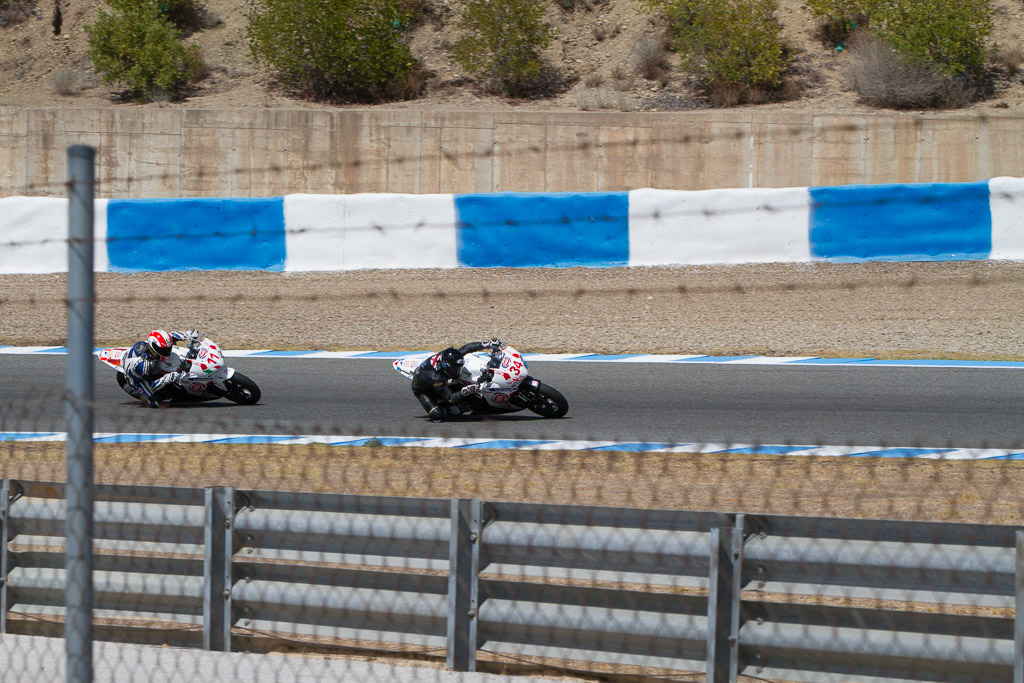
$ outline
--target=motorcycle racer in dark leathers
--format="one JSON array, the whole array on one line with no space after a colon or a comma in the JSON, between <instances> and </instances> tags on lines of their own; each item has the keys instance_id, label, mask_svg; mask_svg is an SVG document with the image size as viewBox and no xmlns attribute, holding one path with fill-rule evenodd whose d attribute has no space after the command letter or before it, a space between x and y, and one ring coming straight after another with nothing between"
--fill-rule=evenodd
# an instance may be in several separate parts
<instances>
[{"instance_id":1,"label":"motorcycle racer in dark leathers","mask_svg":"<svg viewBox=\"0 0 1024 683\"><path fill-rule=\"evenodd\" d=\"M464 384L458 380L464 364L464 355L488 349L503 349L505 344L496 338L490 340L470 342L458 348L450 347L424 360L414 371L411 383L412 390L433 423L442 422L447 416L460 414L459 404L463 399L480 392L480 384Z\"/></svg>"},{"instance_id":2,"label":"motorcycle racer in dark leathers","mask_svg":"<svg viewBox=\"0 0 1024 683\"><path fill-rule=\"evenodd\" d=\"M182 374L172 355L174 344L178 341L197 341L201 335L196 329L189 332L153 330L146 339L135 343L128 351L122 360L125 382L123 386L125 391L148 406L154 408L159 407L160 403L157 394L166 386L178 381Z\"/></svg>"}]
</instances>

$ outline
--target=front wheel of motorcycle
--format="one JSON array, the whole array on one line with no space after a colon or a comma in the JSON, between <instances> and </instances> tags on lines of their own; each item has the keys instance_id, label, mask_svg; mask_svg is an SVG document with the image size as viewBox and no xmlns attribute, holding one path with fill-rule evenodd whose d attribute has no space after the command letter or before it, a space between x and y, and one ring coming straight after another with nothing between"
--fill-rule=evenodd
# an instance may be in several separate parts
<instances>
[{"instance_id":1,"label":"front wheel of motorcycle","mask_svg":"<svg viewBox=\"0 0 1024 683\"><path fill-rule=\"evenodd\" d=\"M231 378L225 380L224 383L227 389L226 396L229 400L241 405L252 405L258 403L261 397L261 392L255 382L243 374L236 371Z\"/></svg>"},{"instance_id":2,"label":"front wheel of motorcycle","mask_svg":"<svg viewBox=\"0 0 1024 683\"><path fill-rule=\"evenodd\" d=\"M537 398L527 407L533 412L546 418L561 418L568 412L568 403L564 396L558 391L552 387L541 383L536 390Z\"/></svg>"}]
</instances>

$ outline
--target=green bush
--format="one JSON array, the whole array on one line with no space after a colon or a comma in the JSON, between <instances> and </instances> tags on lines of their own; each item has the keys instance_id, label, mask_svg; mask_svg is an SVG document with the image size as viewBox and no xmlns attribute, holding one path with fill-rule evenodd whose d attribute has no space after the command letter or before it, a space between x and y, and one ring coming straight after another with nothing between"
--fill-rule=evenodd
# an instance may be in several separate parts
<instances>
[{"instance_id":1,"label":"green bush","mask_svg":"<svg viewBox=\"0 0 1024 683\"><path fill-rule=\"evenodd\" d=\"M455 59L467 72L483 78L503 94L515 97L529 95L545 87L545 64L541 53L550 43L553 37L553 29L543 20L545 5L541 0L466 0L458 25L464 33L452 48Z\"/></svg>"},{"instance_id":2,"label":"green bush","mask_svg":"<svg viewBox=\"0 0 1024 683\"><path fill-rule=\"evenodd\" d=\"M835 45L846 41L854 30L866 28L888 0L805 0L805 5L811 15L821 20L820 36L825 42Z\"/></svg>"},{"instance_id":3,"label":"green bush","mask_svg":"<svg viewBox=\"0 0 1024 683\"><path fill-rule=\"evenodd\" d=\"M987 40L993 28L993 12L988 0L887 0L871 31L914 63L934 69L944 77L967 75L981 77L990 56Z\"/></svg>"},{"instance_id":4,"label":"green bush","mask_svg":"<svg viewBox=\"0 0 1024 683\"><path fill-rule=\"evenodd\" d=\"M104 83L125 83L134 98L148 102L160 95L174 96L182 94L185 88L203 77L205 68L196 44L186 46L181 40L179 32L161 12L155 2L133 2L121 0L113 6L114 12L100 10L96 23L86 27L89 45L88 53Z\"/></svg>"},{"instance_id":5,"label":"green bush","mask_svg":"<svg viewBox=\"0 0 1024 683\"><path fill-rule=\"evenodd\" d=\"M161 16L165 18L182 31L189 31L201 28L204 9L198 0L106 0L113 10L124 11L129 10L140 4L153 4Z\"/></svg>"},{"instance_id":6,"label":"green bush","mask_svg":"<svg viewBox=\"0 0 1024 683\"><path fill-rule=\"evenodd\" d=\"M781 26L776 16L777 0L647 0L648 5L662 12L668 21L674 48L683 58L683 68L698 76L702 84L719 104L733 104L745 101L763 101L782 85L791 58L781 36Z\"/></svg>"},{"instance_id":7,"label":"green bush","mask_svg":"<svg viewBox=\"0 0 1024 683\"><path fill-rule=\"evenodd\" d=\"M255 0L248 29L250 48L255 59L275 71L280 82L295 94L313 99L327 101L375 101L408 98L417 95L423 84L422 71L403 38L403 32L413 18L408 0Z\"/></svg>"}]
</instances>

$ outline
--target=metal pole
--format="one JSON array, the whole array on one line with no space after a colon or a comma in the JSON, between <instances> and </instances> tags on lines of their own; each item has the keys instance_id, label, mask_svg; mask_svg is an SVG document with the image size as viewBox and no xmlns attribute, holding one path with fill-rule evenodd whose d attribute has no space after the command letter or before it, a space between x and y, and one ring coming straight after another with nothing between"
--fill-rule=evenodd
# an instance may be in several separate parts
<instances>
[{"instance_id":1,"label":"metal pole","mask_svg":"<svg viewBox=\"0 0 1024 683\"><path fill-rule=\"evenodd\" d=\"M450 538L447 631L447 668L462 672L472 672L476 670L476 653L477 647L480 549L483 524L483 508L481 500L451 500L451 534Z\"/></svg>"},{"instance_id":2,"label":"metal pole","mask_svg":"<svg viewBox=\"0 0 1024 683\"><path fill-rule=\"evenodd\" d=\"M224 652L231 652L231 630L233 623L232 584L232 566L235 505L235 489L228 487L206 488L205 509L205 535L203 649Z\"/></svg>"},{"instance_id":3,"label":"metal pole","mask_svg":"<svg viewBox=\"0 0 1024 683\"><path fill-rule=\"evenodd\" d=\"M1024 531L1017 530L1015 534L1015 564L1016 568L1015 585L1015 626L1014 649L1014 683L1024 683Z\"/></svg>"},{"instance_id":4,"label":"metal pole","mask_svg":"<svg viewBox=\"0 0 1024 683\"><path fill-rule=\"evenodd\" d=\"M740 603L742 582L743 536L743 516L738 514L735 528L712 528L710 536L707 656L706 683L735 683L738 675L740 612Z\"/></svg>"},{"instance_id":5,"label":"metal pole","mask_svg":"<svg viewBox=\"0 0 1024 683\"><path fill-rule=\"evenodd\" d=\"M7 545L9 538L9 516L11 483L9 479L4 479L0 488L0 636L7 634L7 612L10 607L8 596L7 576L10 570L9 563Z\"/></svg>"},{"instance_id":6,"label":"metal pole","mask_svg":"<svg viewBox=\"0 0 1024 683\"><path fill-rule=\"evenodd\" d=\"M91 683L93 670L92 653L93 634L92 627L93 596L92 569L93 521L93 410L94 388L93 373L94 305L93 262L94 210L94 170L95 148L76 144L68 149L69 211L68 267L67 370L65 410L67 423L66 494L66 567L67 571L65 636L66 646L66 680L70 683Z\"/></svg>"}]
</instances>

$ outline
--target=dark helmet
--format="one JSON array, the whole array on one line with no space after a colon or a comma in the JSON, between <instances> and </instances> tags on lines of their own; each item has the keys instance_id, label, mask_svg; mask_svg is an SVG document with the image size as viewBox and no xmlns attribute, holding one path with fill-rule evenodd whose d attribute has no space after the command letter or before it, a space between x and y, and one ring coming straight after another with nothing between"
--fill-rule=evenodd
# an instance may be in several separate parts
<instances>
[{"instance_id":1,"label":"dark helmet","mask_svg":"<svg viewBox=\"0 0 1024 683\"><path fill-rule=\"evenodd\" d=\"M454 347L450 347L441 352L439 362L438 360L437 369L449 378L454 379L458 377L464 364L464 358L462 353Z\"/></svg>"}]
</instances>

